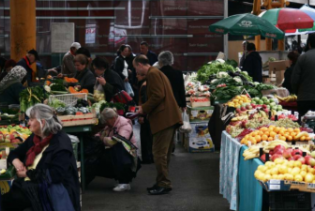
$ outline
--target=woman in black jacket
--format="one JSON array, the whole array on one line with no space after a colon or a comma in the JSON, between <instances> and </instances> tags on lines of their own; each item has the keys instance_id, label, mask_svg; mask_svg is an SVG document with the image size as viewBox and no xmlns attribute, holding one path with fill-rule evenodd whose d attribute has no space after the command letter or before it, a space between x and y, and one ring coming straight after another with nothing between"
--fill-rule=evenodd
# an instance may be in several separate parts
<instances>
[{"instance_id":1,"label":"woman in black jacket","mask_svg":"<svg viewBox=\"0 0 315 211\"><path fill-rule=\"evenodd\" d=\"M79 54L77 55L76 55L74 60L77 71L75 78L79 81L81 90L82 89L88 89L89 93L93 93L94 87L94 86L96 79L93 73L88 69L88 65L89 65L88 59L85 55Z\"/></svg>"},{"instance_id":2,"label":"woman in black jacket","mask_svg":"<svg viewBox=\"0 0 315 211\"><path fill-rule=\"evenodd\" d=\"M284 87L291 93L289 94L294 94L293 90L291 86L291 76L294 69L296 63L298 59L299 55L297 52L291 51L287 56L290 62L290 67L287 68L284 74L284 81L282 85Z\"/></svg>"},{"instance_id":3,"label":"woman in black jacket","mask_svg":"<svg viewBox=\"0 0 315 211\"><path fill-rule=\"evenodd\" d=\"M18 178L14 182L10 192L2 196L1 205L2 210L12 210L16 211L28 209L37 210L34 206L34 198L25 193L25 189L23 187L40 184L40 179L45 177L47 171L49 172L53 184L62 184L67 191L73 208L65 207L65 210L80 210L80 195L79 184L76 161L74 156L71 142L67 134L61 131L62 127L61 123L50 107L43 104L37 104L32 108L31 108L28 115L30 118L29 123L30 129L33 133L26 141L17 148L11 152L8 158L8 163L13 165L16 170ZM42 195L32 192L40 199ZM40 206L37 202L36 206Z\"/></svg>"}]
</instances>

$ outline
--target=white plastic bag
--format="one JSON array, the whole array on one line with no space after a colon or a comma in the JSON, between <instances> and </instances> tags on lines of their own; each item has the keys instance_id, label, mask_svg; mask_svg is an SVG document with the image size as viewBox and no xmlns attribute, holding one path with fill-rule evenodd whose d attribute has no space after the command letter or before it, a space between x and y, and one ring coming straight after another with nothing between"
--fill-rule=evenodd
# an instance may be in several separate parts
<instances>
[{"instance_id":1,"label":"white plastic bag","mask_svg":"<svg viewBox=\"0 0 315 211\"><path fill-rule=\"evenodd\" d=\"M134 96L134 93L132 88L129 82L124 82L125 89L128 94L132 97Z\"/></svg>"},{"instance_id":2,"label":"white plastic bag","mask_svg":"<svg viewBox=\"0 0 315 211\"><path fill-rule=\"evenodd\" d=\"M192 129L189 121L189 117L186 112L183 112L183 124L179 129L180 132L183 133L190 133Z\"/></svg>"},{"instance_id":3,"label":"white plastic bag","mask_svg":"<svg viewBox=\"0 0 315 211\"><path fill-rule=\"evenodd\" d=\"M133 124L133 133L136 140L136 145L138 149L137 150L137 154L140 159L142 159L141 146L140 128L141 126L136 119L134 126Z\"/></svg>"}]
</instances>

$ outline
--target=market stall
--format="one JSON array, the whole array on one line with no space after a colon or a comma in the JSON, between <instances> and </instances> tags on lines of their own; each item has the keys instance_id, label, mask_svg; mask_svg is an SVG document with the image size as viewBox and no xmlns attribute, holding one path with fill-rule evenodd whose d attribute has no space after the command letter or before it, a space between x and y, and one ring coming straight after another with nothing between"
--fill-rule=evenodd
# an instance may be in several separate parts
<instances>
[{"instance_id":1,"label":"market stall","mask_svg":"<svg viewBox=\"0 0 315 211\"><path fill-rule=\"evenodd\" d=\"M55 77L48 76L47 79L41 81L37 85L26 88L20 93L20 105L0 105L0 112L0 180L1 194L8 192L15 176L14 168L6 165L6 159L11 149L15 148L21 143L26 140L31 133L26 126L28 121L27 110L37 103L43 103L48 105L54 109L59 119L63 125L63 131L67 133L71 139L74 152L77 163L78 170L80 170L82 190L85 191L85 170L84 159L84 134L88 134L97 129L99 122L100 112L106 107L116 108L119 114L124 115L126 106L117 102L104 102L104 94L99 93L89 94L87 90L79 88L79 84L77 80L73 78L69 78L59 79ZM80 153L78 153L78 144L80 144Z\"/></svg>"}]
</instances>

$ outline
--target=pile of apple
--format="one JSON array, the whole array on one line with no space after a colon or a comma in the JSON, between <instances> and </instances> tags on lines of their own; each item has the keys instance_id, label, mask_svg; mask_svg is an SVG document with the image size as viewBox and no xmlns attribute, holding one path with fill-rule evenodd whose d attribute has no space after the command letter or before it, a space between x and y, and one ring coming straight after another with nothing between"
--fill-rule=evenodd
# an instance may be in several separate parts
<instances>
[{"instance_id":1,"label":"pile of apple","mask_svg":"<svg viewBox=\"0 0 315 211\"><path fill-rule=\"evenodd\" d=\"M277 145L274 149L269 151L269 158L271 161L275 161L276 158L285 159L289 161L299 161L303 164L309 165L313 167L315 166L315 151L311 152L311 154L310 155L306 155L301 149L297 148L287 148L287 149L282 145ZM264 162L266 162L266 154L264 154L261 156L261 160Z\"/></svg>"},{"instance_id":2,"label":"pile of apple","mask_svg":"<svg viewBox=\"0 0 315 211\"><path fill-rule=\"evenodd\" d=\"M256 97L252 99L252 103L254 104L261 105L265 105L267 109L278 111L282 111L283 109L281 105L277 105L277 103L272 99L268 99L268 98L264 96L265 97L260 98Z\"/></svg>"}]
</instances>

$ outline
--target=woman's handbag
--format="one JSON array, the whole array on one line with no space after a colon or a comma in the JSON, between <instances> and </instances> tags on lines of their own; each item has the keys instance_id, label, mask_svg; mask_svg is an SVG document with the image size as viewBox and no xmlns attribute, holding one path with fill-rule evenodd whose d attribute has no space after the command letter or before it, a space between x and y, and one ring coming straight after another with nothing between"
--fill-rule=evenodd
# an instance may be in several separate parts
<instances>
[{"instance_id":1,"label":"woman's handbag","mask_svg":"<svg viewBox=\"0 0 315 211\"><path fill-rule=\"evenodd\" d=\"M64 210L71 211L75 211L71 200L67 190L66 189L62 183L52 183L51 177L48 169L46 172L46 179L45 181L47 185L47 191L50 202L54 211L66 211Z\"/></svg>"}]
</instances>

